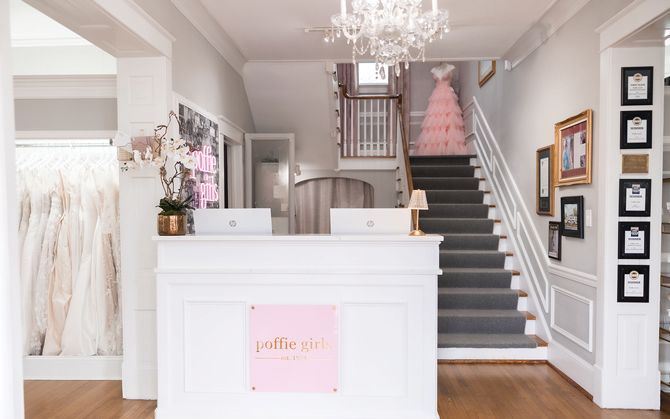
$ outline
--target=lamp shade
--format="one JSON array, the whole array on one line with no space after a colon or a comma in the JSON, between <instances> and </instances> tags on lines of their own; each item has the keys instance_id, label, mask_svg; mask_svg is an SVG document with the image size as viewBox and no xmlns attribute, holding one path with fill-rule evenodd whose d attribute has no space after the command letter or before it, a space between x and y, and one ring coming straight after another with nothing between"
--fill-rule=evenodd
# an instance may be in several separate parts
<instances>
[{"instance_id":1,"label":"lamp shade","mask_svg":"<svg viewBox=\"0 0 670 419\"><path fill-rule=\"evenodd\" d=\"M410 200L408 206L409 209L423 210L427 210L428 208L427 200L425 190L416 189L412 191Z\"/></svg>"}]
</instances>

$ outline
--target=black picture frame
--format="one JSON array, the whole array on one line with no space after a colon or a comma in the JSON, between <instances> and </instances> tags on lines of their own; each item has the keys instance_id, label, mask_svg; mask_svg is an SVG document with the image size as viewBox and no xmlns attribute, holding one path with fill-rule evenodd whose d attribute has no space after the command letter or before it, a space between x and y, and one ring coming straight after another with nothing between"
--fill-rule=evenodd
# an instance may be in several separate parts
<instances>
[{"instance_id":1,"label":"black picture frame","mask_svg":"<svg viewBox=\"0 0 670 419\"><path fill-rule=\"evenodd\" d=\"M619 184L619 217L650 217L651 203L652 184L651 179L620 179ZM641 211L637 210L628 210L627 207L628 189L632 189L633 195L638 187L640 193L644 190L644 210Z\"/></svg>"},{"instance_id":2,"label":"black picture frame","mask_svg":"<svg viewBox=\"0 0 670 419\"><path fill-rule=\"evenodd\" d=\"M650 66L643 67L623 67L621 71L621 106L636 106L653 105L653 78L654 68ZM646 98L641 99L629 97L629 77L634 77L637 75L643 77L647 77Z\"/></svg>"},{"instance_id":3,"label":"black picture frame","mask_svg":"<svg viewBox=\"0 0 670 419\"><path fill-rule=\"evenodd\" d=\"M554 216L554 182L554 168L553 145L548 146L537 149L536 154L536 211L537 215ZM546 160L547 164L547 173L544 174L547 176L547 196L543 197L541 195L541 182L543 174L541 164L542 160Z\"/></svg>"},{"instance_id":4,"label":"black picture frame","mask_svg":"<svg viewBox=\"0 0 670 419\"><path fill-rule=\"evenodd\" d=\"M650 222L630 222L626 221L624 222L619 222L618 231L618 259L649 259L650 239ZM643 247L642 252L632 253L626 251L626 232L630 231L632 236L643 232L644 234L640 241L641 241ZM632 240L635 237L631 237Z\"/></svg>"},{"instance_id":5,"label":"black picture frame","mask_svg":"<svg viewBox=\"0 0 670 419\"><path fill-rule=\"evenodd\" d=\"M561 236L583 239L584 237L584 200L583 196L570 196L561 198ZM567 217L572 217L569 219L565 218ZM572 219L573 216L576 219Z\"/></svg>"},{"instance_id":6,"label":"black picture frame","mask_svg":"<svg viewBox=\"0 0 670 419\"><path fill-rule=\"evenodd\" d=\"M622 303L649 303L649 285L650 281L649 274L649 265L618 265L617 284L617 302ZM642 280L642 296L626 296L626 275L628 275L632 272L636 272L640 275L643 275Z\"/></svg>"},{"instance_id":7,"label":"black picture frame","mask_svg":"<svg viewBox=\"0 0 670 419\"><path fill-rule=\"evenodd\" d=\"M652 148L652 121L653 115L652 111L645 110L643 111L621 111L620 116L620 149L648 149ZM630 142L628 134L628 125L629 121L633 121L633 123L646 121L646 133L644 142Z\"/></svg>"},{"instance_id":8,"label":"black picture frame","mask_svg":"<svg viewBox=\"0 0 670 419\"><path fill-rule=\"evenodd\" d=\"M562 243L561 226L561 222L550 221L548 225L548 235L547 250L547 254L549 258L561 261Z\"/></svg>"}]
</instances>

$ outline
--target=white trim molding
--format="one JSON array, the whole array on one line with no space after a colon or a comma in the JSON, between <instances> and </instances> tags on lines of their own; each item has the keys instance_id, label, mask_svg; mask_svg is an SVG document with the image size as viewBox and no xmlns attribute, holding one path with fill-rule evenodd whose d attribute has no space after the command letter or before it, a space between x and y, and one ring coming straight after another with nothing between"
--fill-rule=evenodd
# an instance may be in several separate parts
<instances>
[{"instance_id":1,"label":"white trim molding","mask_svg":"<svg viewBox=\"0 0 670 419\"><path fill-rule=\"evenodd\" d=\"M511 63L510 71L516 67L549 39L580 10L591 0L554 0L539 20L526 31L508 51L504 54L504 58Z\"/></svg>"},{"instance_id":2,"label":"white trim molding","mask_svg":"<svg viewBox=\"0 0 670 419\"><path fill-rule=\"evenodd\" d=\"M593 396L594 393L594 386L596 374L596 367L578 356L555 340L549 343L548 350L548 361L557 368L573 380L586 391Z\"/></svg>"},{"instance_id":3,"label":"white trim molding","mask_svg":"<svg viewBox=\"0 0 670 419\"><path fill-rule=\"evenodd\" d=\"M597 288L597 276L592 274L566 267L554 263L548 262L548 272L559 277L573 281L593 288Z\"/></svg>"},{"instance_id":4,"label":"white trim molding","mask_svg":"<svg viewBox=\"0 0 670 419\"><path fill-rule=\"evenodd\" d=\"M551 328L567 338L576 344L590 352L593 352L594 311L594 301L585 297L557 286L553 285L551 287L551 318L550 320ZM565 296L588 306L589 315L588 326L588 341L583 340L566 330L556 323L555 316L556 305L555 303L556 293L559 293Z\"/></svg>"},{"instance_id":5,"label":"white trim molding","mask_svg":"<svg viewBox=\"0 0 670 419\"><path fill-rule=\"evenodd\" d=\"M670 10L670 6L667 0L636 0L598 28L596 30L600 35L600 50L601 52L608 48L613 46L647 26L649 22L653 21Z\"/></svg>"},{"instance_id":6,"label":"white trim molding","mask_svg":"<svg viewBox=\"0 0 670 419\"><path fill-rule=\"evenodd\" d=\"M78 131L16 131L15 139L29 139L68 140L79 139L83 140L98 139L113 139L117 133L116 131L95 131L82 130Z\"/></svg>"},{"instance_id":7,"label":"white trim molding","mask_svg":"<svg viewBox=\"0 0 670 419\"><path fill-rule=\"evenodd\" d=\"M61 76L14 76L14 99L68 99L117 98L116 75L65 75Z\"/></svg>"},{"instance_id":8,"label":"white trim molding","mask_svg":"<svg viewBox=\"0 0 670 419\"><path fill-rule=\"evenodd\" d=\"M121 372L122 356L25 356L23 361L24 369L24 378L27 380L120 380L122 375Z\"/></svg>"},{"instance_id":9,"label":"white trim molding","mask_svg":"<svg viewBox=\"0 0 670 419\"><path fill-rule=\"evenodd\" d=\"M172 0L173 4L220 54L242 77L243 73L243 68L247 61L246 57L242 53L232 39L219 24L210 14L200 1L184 0Z\"/></svg>"}]
</instances>

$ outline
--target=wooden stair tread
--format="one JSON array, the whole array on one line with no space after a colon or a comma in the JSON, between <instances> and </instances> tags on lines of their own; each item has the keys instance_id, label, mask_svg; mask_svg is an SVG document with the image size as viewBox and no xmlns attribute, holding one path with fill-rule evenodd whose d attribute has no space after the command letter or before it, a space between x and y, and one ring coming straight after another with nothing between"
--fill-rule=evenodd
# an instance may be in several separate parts
<instances>
[{"instance_id":1,"label":"wooden stair tread","mask_svg":"<svg viewBox=\"0 0 670 419\"><path fill-rule=\"evenodd\" d=\"M513 252L509 251L507 251L506 253L505 251L505 256L508 257L512 257L514 256Z\"/></svg>"},{"instance_id":2,"label":"wooden stair tread","mask_svg":"<svg viewBox=\"0 0 670 419\"><path fill-rule=\"evenodd\" d=\"M539 337L535 335L528 335L528 337L532 339L537 343L538 347L548 347L548 343Z\"/></svg>"},{"instance_id":3,"label":"wooden stair tread","mask_svg":"<svg viewBox=\"0 0 670 419\"><path fill-rule=\"evenodd\" d=\"M522 312L526 314L526 320L536 320L536 316L535 315L531 313L526 311L527 312Z\"/></svg>"},{"instance_id":4,"label":"wooden stair tread","mask_svg":"<svg viewBox=\"0 0 670 419\"><path fill-rule=\"evenodd\" d=\"M512 272L512 276L520 276L520 271L514 270Z\"/></svg>"},{"instance_id":5,"label":"wooden stair tread","mask_svg":"<svg viewBox=\"0 0 670 419\"><path fill-rule=\"evenodd\" d=\"M517 293L519 297L528 297L528 294L523 290L517 290Z\"/></svg>"}]
</instances>

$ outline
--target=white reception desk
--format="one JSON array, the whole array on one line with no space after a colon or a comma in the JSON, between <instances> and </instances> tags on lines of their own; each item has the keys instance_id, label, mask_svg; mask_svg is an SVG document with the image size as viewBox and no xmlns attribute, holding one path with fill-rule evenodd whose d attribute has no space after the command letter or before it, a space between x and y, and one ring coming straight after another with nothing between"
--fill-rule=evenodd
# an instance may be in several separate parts
<instances>
[{"instance_id":1,"label":"white reception desk","mask_svg":"<svg viewBox=\"0 0 670 419\"><path fill-rule=\"evenodd\" d=\"M242 419L437 419L437 282L441 236L414 237L389 235L369 236L195 236L158 238L157 293L158 373L158 405L155 416L160 419L207 418Z\"/></svg>"}]
</instances>

